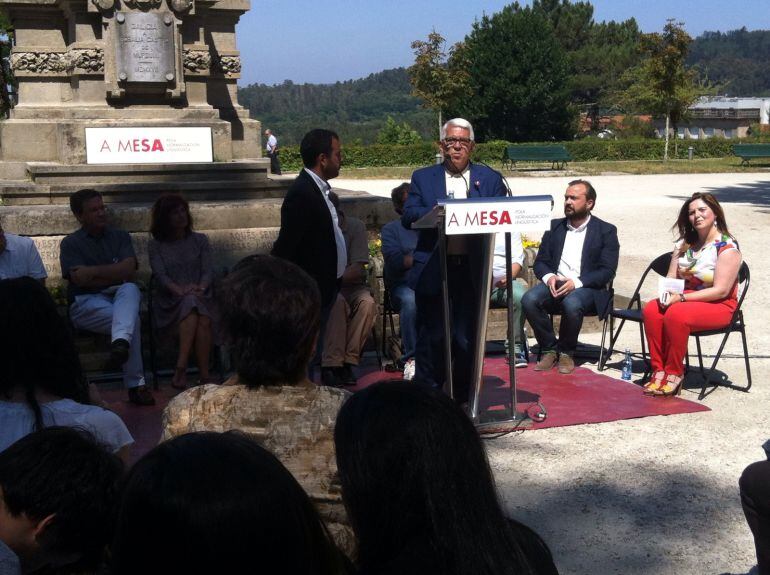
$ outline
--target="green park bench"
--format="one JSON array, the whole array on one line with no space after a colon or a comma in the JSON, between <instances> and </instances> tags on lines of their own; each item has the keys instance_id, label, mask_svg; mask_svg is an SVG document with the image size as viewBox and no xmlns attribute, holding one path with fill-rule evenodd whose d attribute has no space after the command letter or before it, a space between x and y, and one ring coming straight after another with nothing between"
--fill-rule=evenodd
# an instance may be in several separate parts
<instances>
[{"instance_id":1,"label":"green park bench","mask_svg":"<svg viewBox=\"0 0 770 575\"><path fill-rule=\"evenodd\" d=\"M544 146L507 146L502 159L502 164L504 168L507 164L511 170L515 169L517 162L533 161L551 162L553 168L563 169L568 161L572 160L571 156L563 145L546 145Z\"/></svg>"},{"instance_id":2,"label":"green park bench","mask_svg":"<svg viewBox=\"0 0 770 575\"><path fill-rule=\"evenodd\" d=\"M765 158L770 158L770 144L736 144L731 147L734 155L742 159L742 165L748 165L750 159Z\"/></svg>"}]
</instances>

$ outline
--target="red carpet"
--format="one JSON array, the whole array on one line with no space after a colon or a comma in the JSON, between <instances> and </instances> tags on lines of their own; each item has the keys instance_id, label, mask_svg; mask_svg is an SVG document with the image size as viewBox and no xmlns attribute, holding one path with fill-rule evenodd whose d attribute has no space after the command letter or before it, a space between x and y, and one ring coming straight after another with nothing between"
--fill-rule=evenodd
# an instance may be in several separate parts
<instances>
[{"instance_id":1,"label":"red carpet","mask_svg":"<svg viewBox=\"0 0 770 575\"><path fill-rule=\"evenodd\" d=\"M547 428L589 423L597 423L650 416L709 411L708 407L700 403L678 398L645 397L638 385L578 367L570 376L561 375L554 369L549 372L535 372L531 363L529 368L516 370L518 411L525 411L539 401L547 410L547 420L533 423L529 429ZM162 412L169 400L178 393L165 382L160 390L154 392L158 405L151 407L139 407L128 403L126 390L101 390L102 397L125 422L136 441L132 449L132 462L156 445L160 437ZM485 376L480 401L480 411L509 409L508 367L502 357L488 357L485 362ZM355 391L381 380L400 379L400 373L381 372L376 365L364 365L358 369L359 383L350 390Z\"/></svg>"}]
</instances>

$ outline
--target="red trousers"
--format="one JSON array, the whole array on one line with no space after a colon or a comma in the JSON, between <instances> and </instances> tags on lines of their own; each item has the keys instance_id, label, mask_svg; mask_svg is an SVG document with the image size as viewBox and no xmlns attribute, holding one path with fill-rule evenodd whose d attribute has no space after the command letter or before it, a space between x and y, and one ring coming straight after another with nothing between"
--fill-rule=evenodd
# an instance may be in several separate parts
<instances>
[{"instance_id":1,"label":"red trousers","mask_svg":"<svg viewBox=\"0 0 770 575\"><path fill-rule=\"evenodd\" d=\"M666 309L662 308L657 299L649 301L643 309L643 318L653 373L659 371L680 376L684 373L683 361L686 353L689 334L693 332L724 327L730 322L738 302L733 298L709 302L691 302L675 303Z\"/></svg>"}]
</instances>

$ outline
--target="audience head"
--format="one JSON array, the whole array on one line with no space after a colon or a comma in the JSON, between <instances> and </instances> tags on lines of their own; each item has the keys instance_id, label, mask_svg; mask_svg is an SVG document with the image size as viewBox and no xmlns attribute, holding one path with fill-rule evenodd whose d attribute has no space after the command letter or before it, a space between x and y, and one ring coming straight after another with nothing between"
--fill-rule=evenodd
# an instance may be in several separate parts
<instances>
[{"instance_id":1,"label":"audience head","mask_svg":"<svg viewBox=\"0 0 770 575\"><path fill-rule=\"evenodd\" d=\"M20 558L23 572L30 572L47 565L54 568L66 565L78 566L76 572L87 572L98 566L102 559L105 547L111 538L118 493L118 484L123 470L121 461L82 430L62 427L48 427L24 437L0 453L0 537Z\"/></svg>"},{"instance_id":2,"label":"audience head","mask_svg":"<svg viewBox=\"0 0 770 575\"><path fill-rule=\"evenodd\" d=\"M335 178L339 173L342 159L341 154L339 137L335 132L324 129L314 129L305 134L300 145L300 152L304 166L318 174L322 179L327 180Z\"/></svg>"},{"instance_id":3,"label":"audience head","mask_svg":"<svg viewBox=\"0 0 770 575\"><path fill-rule=\"evenodd\" d=\"M405 182L392 189L391 194L391 199L394 207L394 211L400 215L403 213L403 208L410 191L410 183Z\"/></svg>"},{"instance_id":4,"label":"audience head","mask_svg":"<svg viewBox=\"0 0 770 575\"><path fill-rule=\"evenodd\" d=\"M445 123L440 132L442 150L445 158L444 165L449 171L457 173L464 171L467 167L470 161L470 157L475 145L473 128L469 121L459 118L455 118Z\"/></svg>"},{"instance_id":5,"label":"audience head","mask_svg":"<svg viewBox=\"0 0 770 575\"><path fill-rule=\"evenodd\" d=\"M578 179L570 182L565 193L564 212L566 217L571 220L581 220L587 217L595 206L596 200L596 192L591 183L586 180Z\"/></svg>"},{"instance_id":6,"label":"audience head","mask_svg":"<svg viewBox=\"0 0 770 575\"><path fill-rule=\"evenodd\" d=\"M270 129L266 129L264 132L265 136L269 136L268 137L272 134L272 131Z\"/></svg>"},{"instance_id":7,"label":"audience head","mask_svg":"<svg viewBox=\"0 0 770 575\"><path fill-rule=\"evenodd\" d=\"M241 260L223 282L220 291L221 319L222 327L231 345L240 382L248 386L295 384L306 378L308 364L314 351L320 326L320 293L314 279L292 262L265 255L256 255Z\"/></svg>"},{"instance_id":8,"label":"audience head","mask_svg":"<svg viewBox=\"0 0 770 575\"><path fill-rule=\"evenodd\" d=\"M83 228L92 233L100 233L106 227L107 219L106 209L104 205L102 196L98 191L91 189L84 189L73 193L70 197L70 207L72 212Z\"/></svg>"},{"instance_id":9,"label":"audience head","mask_svg":"<svg viewBox=\"0 0 770 575\"><path fill-rule=\"evenodd\" d=\"M418 558L435 566L435 573L520 573L515 567L523 561L520 549L508 534L508 527L499 504L488 463L475 428L460 407L442 393L409 383L397 382L380 382L357 393L344 404L337 418L335 432L336 454L344 501L359 543L359 556L362 569L377 573L384 565L396 563Z\"/></svg>"},{"instance_id":10,"label":"audience head","mask_svg":"<svg viewBox=\"0 0 770 575\"><path fill-rule=\"evenodd\" d=\"M330 574L339 572L340 558L308 496L277 458L253 441L236 432L224 433L203 432L179 436L156 447L135 464L127 478L120 507L112 552L113 574L135 575L141 573L244 573L248 572L306 574Z\"/></svg>"},{"instance_id":11,"label":"audience head","mask_svg":"<svg viewBox=\"0 0 770 575\"><path fill-rule=\"evenodd\" d=\"M82 375L78 354L73 339L50 294L38 281L28 277L0 280L0 390L0 399L8 399L14 391L23 390L27 400L34 412L38 427L42 427L42 416L35 396L38 391L88 404L88 390Z\"/></svg>"},{"instance_id":12,"label":"audience head","mask_svg":"<svg viewBox=\"0 0 770 575\"><path fill-rule=\"evenodd\" d=\"M678 231L679 239L683 239L687 244L692 244L698 242L698 232L690 220L690 211L695 209L697 203L699 206L701 202L709 208L714 219L713 225L722 233L731 237L723 210L715 196L710 193L706 193L696 192L688 199L684 203L681 208L676 222L672 228Z\"/></svg>"},{"instance_id":13,"label":"audience head","mask_svg":"<svg viewBox=\"0 0 770 575\"><path fill-rule=\"evenodd\" d=\"M156 241L169 241L177 238L182 229L182 237L188 236L192 231L193 221L188 202L182 195L174 193L168 193L160 196L153 205L151 213L151 222L150 233Z\"/></svg>"}]
</instances>

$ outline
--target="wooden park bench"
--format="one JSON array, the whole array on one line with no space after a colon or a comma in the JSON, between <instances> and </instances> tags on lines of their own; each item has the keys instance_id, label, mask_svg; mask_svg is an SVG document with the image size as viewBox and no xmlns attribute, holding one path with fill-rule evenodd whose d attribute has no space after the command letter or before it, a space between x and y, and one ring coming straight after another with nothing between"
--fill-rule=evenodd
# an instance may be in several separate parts
<instances>
[{"instance_id":1,"label":"wooden park bench","mask_svg":"<svg viewBox=\"0 0 770 575\"><path fill-rule=\"evenodd\" d=\"M735 156L740 157L742 161L741 165L748 165L750 159L765 158L770 158L770 144L736 144L732 146L732 150Z\"/></svg>"},{"instance_id":2,"label":"wooden park bench","mask_svg":"<svg viewBox=\"0 0 770 575\"><path fill-rule=\"evenodd\" d=\"M504 168L507 164L512 171L516 166L516 162L533 161L551 162L553 169L564 169L567 162L573 160L565 147L561 145L525 146L518 145L516 146L507 146L502 159L502 164Z\"/></svg>"}]
</instances>

